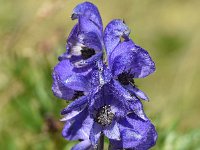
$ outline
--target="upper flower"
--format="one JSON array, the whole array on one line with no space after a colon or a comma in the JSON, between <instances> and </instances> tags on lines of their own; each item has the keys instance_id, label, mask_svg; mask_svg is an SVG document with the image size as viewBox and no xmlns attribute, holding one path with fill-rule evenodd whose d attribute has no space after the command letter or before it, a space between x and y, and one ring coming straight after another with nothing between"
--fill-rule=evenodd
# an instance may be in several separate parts
<instances>
[{"instance_id":1,"label":"upper flower","mask_svg":"<svg viewBox=\"0 0 200 150\"><path fill-rule=\"evenodd\" d=\"M73 63L75 67L79 68L94 65L97 61L102 59L103 52L103 48L105 47L108 60L108 66L112 73L115 78L126 88L134 95L145 100L148 100L148 97L142 91L137 88L134 84L133 78L143 78L147 76L155 71L155 65L147 51L135 44L129 37L130 32L129 28L125 25L124 21L118 19L110 22L105 29L103 34L103 27L101 18L97 7L92 4L88 2L77 5L74 10L72 15L72 19L78 19L78 23L74 27L69 36L66 47L67 51L60 58L60 60L67 58Z\"/></svg>"},{"instance_id":2,"label":"upper flower","mask_svg":"<svg viewBox=\"0 0 200 150\"><path fill-rule=\"evenodd\" d=\"M103 27L101 18L98 9L92 4L88 2L84 2L86 3L79 4L73 11L71 19L72 17L73 21L74 19L78 19L78 23L75 25L70 34L67 40L66 51L63 55L59 57L59 60L68 59L69 59L76 68L85 67L85 66L92 65L98 60L102 57L103 53L102 54L103 46Z\"/></svg>"},{"instance_id":3,"label":"upper flower","mask_svg":"<svg viewBox=\"0 0 200 150\"><path fill-rule=\"evenodd\" d=\"M140 90L135 86L133 78L143 78L149 75L155 71L155 65L147 51L142 48L134 43L129 37L130 32L128 28L122 20L112 20L107 26L105 30L105 32L104 41L107 53L108 62L108 66L112 73L113 77L121 83L129 92L138 97L145 100L148 100L148 97Z\"/></svg>"}]
</instances>

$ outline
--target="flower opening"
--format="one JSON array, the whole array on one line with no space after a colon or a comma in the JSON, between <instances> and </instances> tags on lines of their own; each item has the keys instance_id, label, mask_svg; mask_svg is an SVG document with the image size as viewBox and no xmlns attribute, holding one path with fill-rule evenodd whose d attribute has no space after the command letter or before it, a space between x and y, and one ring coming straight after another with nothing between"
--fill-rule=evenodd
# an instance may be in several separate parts
<instances>
[{"instance_id":1,"label":"flower opening","mask_svg":"<svg viewBox=\"0 0 200 150\"><path fill-rule=\"evenodd\" d=\"M95 56L95 50L91 48L83 47L82 47L81 51L81 55L84 60L85 60L93 56L94 54Z\"/></svg>"},{"instance_id":2,"label":"flower opening","mask_svg":"<svg viewBox=\"0 0 200 150\"><path fill-rule=\"evenodd\" d=\"M112 123L114 116L113 112L111 111L111 107L110 105L106 105L100 108L99 109L96 115L95 121L101 125L104 126L110 125Z\"/></svg>"}]
</instances>

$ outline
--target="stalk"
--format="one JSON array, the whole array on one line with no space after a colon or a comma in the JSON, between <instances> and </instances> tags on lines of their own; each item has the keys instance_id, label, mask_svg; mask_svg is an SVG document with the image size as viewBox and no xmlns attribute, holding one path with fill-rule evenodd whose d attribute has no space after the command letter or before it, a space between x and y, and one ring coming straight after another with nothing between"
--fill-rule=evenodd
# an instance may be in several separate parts
<instances>
[{"instance_id":1,"label":"stalk","mask_svg":"<svg viewBox=\"0 0 200 150\"><path fill-rule=\"evenodd\" d=\"M98 142L97 149L98 150L104 150L104 135L102 133Z\"/></svg>"}]
</instances>

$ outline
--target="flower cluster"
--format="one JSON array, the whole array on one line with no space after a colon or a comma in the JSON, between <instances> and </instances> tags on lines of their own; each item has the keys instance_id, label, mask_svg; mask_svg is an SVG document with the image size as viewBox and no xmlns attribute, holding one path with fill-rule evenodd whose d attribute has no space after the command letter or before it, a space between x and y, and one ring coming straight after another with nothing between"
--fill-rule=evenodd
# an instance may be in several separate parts
<instances>
[{"instance_id":1,"label":"flower cluster","mask_svg":"<svg viewBox=\"0 0 200 150\"><path fill-rule=\"evenodd\" d=\"M79 20L72 30L67 40L66 48L66 52L59 57L59 62L55 67L53 73L53 83L52 90L54 95L62 99L73 101L60 113L64 116L61 120L66 123L62 132L63 137L68 140L79 140L80 142L71 149L76 150L89 150L97 148L100 140L102 136L106 136L109 140L110 144L109 149L117 150L118 149L125 149L144 150L154 146L157 138L157 134L153 125L144 113L142 104L140 99L147 100L149 99L142 91L138 89L134 82L134 78L143 78L149 75L155 71L155 65L147 51L134 43L129 37L130 31L123 20L117 19L110 22L103 31L102 21L98 10L96 6L89 2L85 2L76 6L73 11L71 18Z\"/></svg>"}]
</instances>

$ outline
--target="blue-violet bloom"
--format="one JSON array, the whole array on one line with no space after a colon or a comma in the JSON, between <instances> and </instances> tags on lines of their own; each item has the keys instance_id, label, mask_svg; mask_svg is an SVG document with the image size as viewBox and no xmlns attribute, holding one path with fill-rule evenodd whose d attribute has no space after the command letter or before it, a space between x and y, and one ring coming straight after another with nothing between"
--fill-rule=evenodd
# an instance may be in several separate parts
<instances>
[{"instance_id":1,"label":"blue-violet bloom","mask_svg":"<svg viewBox=\"0 0 200 150\"><path fill-rule=\"evenodd\" d=\"M76 150L89 150L97 148L101 135L105 135L110 140L110 150L123 149L146 150L156 144L157 134L154 126L144 113L142 104L139 99L148 100L146 94L137 88L134 82L133 78L143 78L149 75L155 71L155 65L147 51L134 43L129 37L130 31L123 20L117 19L112 21L108 24L103 33L103 27L101 18L98 10L96 6L89 2L85 2L76 6L73 11L71 19L78 19L78 23L73 28L67 40L66 48L66 52L59 57L59 61L53 72L53 84L52 88L54 95L62 99L69 100L74 100L60 113L64 116L62 120L66 122L62 133L64 138L68 140L80 140L82 141L71 149Z\"/></svg>"}]
</instances>

